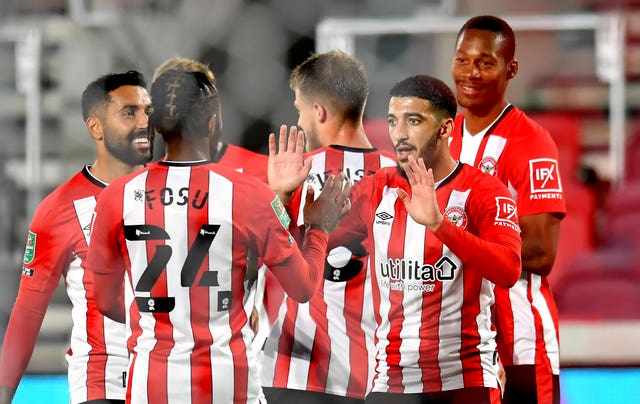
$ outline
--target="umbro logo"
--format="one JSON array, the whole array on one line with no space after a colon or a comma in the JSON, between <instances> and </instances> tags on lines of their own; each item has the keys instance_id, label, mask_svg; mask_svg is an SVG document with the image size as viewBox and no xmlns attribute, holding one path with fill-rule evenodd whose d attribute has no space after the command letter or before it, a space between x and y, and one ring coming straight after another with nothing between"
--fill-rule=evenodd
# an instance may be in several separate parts
<instances>
[{"instance_id":1,"label":"umbro logo","mask_svg":"<svg viewBox=\"0 0 640 404\"><path fill-rule=\"evenodd\" d=\"M388 213L383 211L383 212L376 213L377 221L376 219L375 224L380 225L387 226L391 226L391 222L389 221L394 218L393 217L392 215Z\"/></svg>"},{"instance_id":2,"label":"umbro logo","mask_svg":"<svg viewBox=\"0 0 640 404\"><path fill-rule=\"evenodd\" d=\"M392 219L393 217L392 215L386 212L380 212L376 214L376 218L377 217L380 219L385 221L388 220Z\"/></svg>"}]
</instances>

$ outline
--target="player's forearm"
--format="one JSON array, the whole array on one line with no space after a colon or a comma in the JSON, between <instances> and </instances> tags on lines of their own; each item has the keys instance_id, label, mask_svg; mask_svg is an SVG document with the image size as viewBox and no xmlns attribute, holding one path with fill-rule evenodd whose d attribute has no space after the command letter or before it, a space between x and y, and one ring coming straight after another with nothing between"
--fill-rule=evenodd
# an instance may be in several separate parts
<instances>
[{"instance_id":1,"label":"player's forearm","mask_svg":"<svg viewBox=\"0 0 640 404\"><path fill-rule=\"evenodd\" d=\"M555 260L559 235L561 214L544 213L542 214L521 216L519 219L521 229L522 249L521 253L522 261L522 270L542 276L547 276L551 271Z\"/></svg>"},{"instance_id":2,"label":"player's forearm","mask_svg":"<svg viewBox=\"0 0 640 404\"><path fill-rule=\"evenodd\" d=\"M41 295L41 293L29 291L28 293L19 295L14 306L6 331L0 357L0 386L4 386L15 390L24 374L33 352L37 338L44 316L46 308L46 303L44 309L40 308L37 295Z\"/></svg>"},{"instance_id":3,"label":"player's forearm","mask_svg":"<svg viewBox=\"0 0 640 404\"><path fill-rule=\"evenodd\" d=\"M311 299L317 290L324 268L324 264L328 239L328 235L321 231L314 229L309 229L305 234L302 249L302 254L294 253L279 265L269 267L278 280L285 292L293 299L298 302L303 303Z\"/></svg>"},{"instance_id":4,"label":"player's forearm","mask_svg":"<svg viewBox=\"0 0 640 404\"><path fill-rule=\"evenodd\" d=\"M519 238L514 237L513 242L501 242L485 240L459 228L448 220L444 220L434 234L464 263L473 263L469 266L475 269L481 276L499 286L508 288L514 285L521 275L520 243Z\"/></svg>"},{"instance_id":5,"label":"player's forearm","mask_svg":"<svg viewBox=\"0 0 640 404\"><path fill-rule=\"evenodd\" d=\"M546 250L539 245L534 245L523 243L522 254L522 270L526 272L533 273L542 276L546 276L550 273L555 261L555 250L553 251Z\"/></svg>"},{"instance_id":6,"label":"player's forearm","mask_svg":"<svg viewBox=\"0 0 640 404\"><path fill-rule=\"evenodd\" d=\"M122 279L122 276L114 278L112 274L103 274L94 272L94 280L95 284L94 297L98 310L104 315L117 322L125 323L126 315L122 285L118 283L115 279Z\"/></svg>"}]
</instances>

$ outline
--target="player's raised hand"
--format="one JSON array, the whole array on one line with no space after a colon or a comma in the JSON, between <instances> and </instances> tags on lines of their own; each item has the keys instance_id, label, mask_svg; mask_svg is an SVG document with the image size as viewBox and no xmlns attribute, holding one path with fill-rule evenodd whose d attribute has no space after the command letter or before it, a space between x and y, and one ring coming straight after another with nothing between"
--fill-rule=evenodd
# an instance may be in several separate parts
<instances>
[{"instance_id":1,"label":"player's raised hand","mask_svg":"<svg viewBox=\"0 0 640 404\"><path fill-rule=\"evenodd\" d=\"M278 144L276 145L275 133L270 133L269 139L268 179L271 189L280 196L281 200L285 203L289 201L294 191L303 184L308 175L311 168L311 159L305 161L303 156L304 150L304 132L300 130L295 126L291 126L287 136L287 125L281 125L279 135Z\"/></svg>"},{"instance_id":2,"label":"player's raised hand","mask_svg":"<svg viewBox=\"0 0 640 404\"><path fill-rule=\"evenodd\" d=\"M408 164L405 167L405 172L411 186L411 193L410 197L402 188L397 190L398 196L403 202L409 214L415 221L428 227L431 231L435 231L443 220L443 216L440 211L437 201L433 173L431 167L427 170L423 159L419 158L417 162L413 156L409 156Z\"/></svg>"},{"instance_id":3,"label":"player's raised hand","mask_svg":"<svg viewBox=\"0 0 640 404\"><path fill-rule=\"evenodd\" d=\"M306 200L304 210L305 225L308 227L317 228L324 231L330 235L339 223L341 218L349 212L351 208L351 203L349 197L353 183L345 177L344 171L337 176L329 176L325 182L323 189L318 198L314 200L314 192L313 187L308 187L306 196Z\"/></svg>"}]
</instances>

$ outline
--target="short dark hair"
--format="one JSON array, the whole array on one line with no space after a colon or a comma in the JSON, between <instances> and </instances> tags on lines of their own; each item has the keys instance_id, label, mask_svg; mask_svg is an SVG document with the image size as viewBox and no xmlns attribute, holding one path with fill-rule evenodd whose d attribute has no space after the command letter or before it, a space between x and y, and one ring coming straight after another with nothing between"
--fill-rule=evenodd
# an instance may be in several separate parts
<instances>
[{"instance_id":1,"label":"short dark hair","mask_svg":"<svg viewBox=\"0 0 640 404\"><path fill-rule=\"evenodd\" d=\"M303 96L307 95L324 97L349 118L354 121L360 119L363 113L369 91L366 72L362 63L355 58L341 51L334 50L328 52L312 55L294 69L291 74L289 83L292 89L298 89Z\"/></svg>"},{"instance_id":2,"label":"short dark hair","mask_svg":"<svg viewBox=\"0 0 640 404\"><path fill-rule=\"evenodd\" d=\"M464 32L471 29L489 31L503 37L505 41L504 51L504 55L507 62L512 60L514 58L516 46L515 35L512 29L508 23L502 19L498 17L490 15L479 15L471 18L462 26L457 35L456 43Z\"/></svg>"},{"instance_id":3,"label":"short dark hair","mask_svg":"<svg viewBox=\"0 0 640 404\"><path fill-rule=\"evenodd\" d=\"M456 99L452 91L445 83L438 79L427 75L416 75L405 78L394 85L390 91L391 97L416 97L428 101L431 105L442 118L454 118L457 111L457 104Z\"/></svg>"},{"instance_id":4,"label":"short dark hair","mask_svg":"<svg viewBox=\"0 0 640 404\"><path fill-rule=\"evenodd\" d=\"M130 70L124 73L112 73L104 75L95 80L88 85L82 93L81 101L83 121L86 121L91 113L97 108L101 108L110 101L110 93L120 87L128 85L146 88L147 84L143 74L135 70Z\"/></svg>"},{"instance_id":5,"label":"short dark hair","mask_svg":"<svg viewBox=\"0 0 640 404\"><path fill-rule=\"evenodd\" d=\"M180 136L203 136L208 135L208 124L211 117L216 114L219 100L218 91L208 75L200 71L190 71L177 68L164 71L156 77L151 87L151 95L153 110L151 117L151 122L155 129L165 137Z\"/></svg>"}]
</instances>

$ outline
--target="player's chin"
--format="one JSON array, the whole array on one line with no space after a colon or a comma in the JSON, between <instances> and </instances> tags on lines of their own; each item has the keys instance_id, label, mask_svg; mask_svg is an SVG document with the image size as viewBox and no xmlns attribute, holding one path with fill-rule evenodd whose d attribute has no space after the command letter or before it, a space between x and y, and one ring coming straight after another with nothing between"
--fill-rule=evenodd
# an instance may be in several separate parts
<instances>
[{"instance_id":1,"label":"player's chin","mask_svg":"<svg viewBox=\"0 0 640 404\"><path fill-rule=\"evenodd\" d=\"M408 164L408 158L406 159L403 160L405 161L398 160L397 164L397 168L400 173L404 176L406 177L406 171Z\"/></svg>"},{"instance_id":2,"label":"player's chin","mask_svg":"<svg viewBox=\"0 0 640 404\"><path fill-rule=\"evenodd\" d=\"M148 162L152 159L152 152L151 148L149 148L145 150L139 150L136 154L137 165L149 163Z\"/></svg>"}]
</instances>

